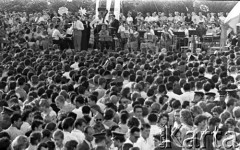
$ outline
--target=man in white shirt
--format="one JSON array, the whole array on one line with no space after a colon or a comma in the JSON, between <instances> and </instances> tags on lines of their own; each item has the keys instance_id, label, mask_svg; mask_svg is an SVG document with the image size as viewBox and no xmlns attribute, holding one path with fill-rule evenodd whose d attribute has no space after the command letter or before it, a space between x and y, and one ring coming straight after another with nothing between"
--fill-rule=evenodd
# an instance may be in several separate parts
<instances>
[{"instance_id":1,"label":"man in white shirt","mask_svg":"<svg viewBox=\"0 0 240 150\"><path fill-rule=\"evenodd\" d=\"M38 13L38 15L35 19L35 22L38 23L44 22L46 20L42 17L41 13Z\"/></svg>"},{"instance_id":2,"label":"man in white shirt","mask_svg":"<svg viewBox=\"0 0 240 150\"><path fill-rule=\"evenodd\" d=\"M83 107L85 103L85 98L84 100L83 96L79 95L76 97L75 96L74 102L76 107L72 112L76 114L77 114L77 119L83 117L82 108Z\"/></svg>"},{"instance_id":3,"label":"man in white shirt","mask_svg":"<svg viewBox=\"0 0 240 150\"><path fill-rule=\"evenodd\" d=\"M81 49L82 33L83 29L84 31L84 26L82 22L79 20L77 16L76 17L75 15L74 20L72 27L73 29L73 33L74 45L75 51L80 51Z\"/></svg>"},{"instance_id":4,"label":"man in white shirt","mask_svg":"<svg viewBox=\"0 0 240 150\"><path fill-rule=\"evenodd\" d=\"M145 17L145 21L149 23L149 22L153 21L151 20L152 18L150 15L150 13L147 13L147 16Z\"/></svg>"},{"instance_id":5,"label":"man in white shirt","mask_svg":"<svg viewBox=\"0 0 240 150\"><path fill-rule=\"evenodd\" d=\"M151 126L148 124L143 124L141 128L141 135L139 139L137 141L134 146L139 147L140 150L150 150L154 149L154 143L153 138L152 140L149 136L150 134L150 130Z\"/></svg>"},{"instance_id":6,"label":"man in white shirt","mask_svg":"<svg viewBox=\"0 0 240 150\"><path fill-rule=\"evenodd\" d=\"M73 131L71 133L77 140L78 144L81 144L85 139L85 137L84 130L87 125L86 126L86 121L82 118L80 118L76 120L74 124L74 128L75 127Z\"/></svg>"},{"instance_id":7,"label":"man in white shirt","mask_svg":"<svg viewBox=\"0 0 240 150\"><path fill-rule=\"evenodd\" d=\"M181 96L180 94L181 100L180 100L182 104L184 101L189 101L191 103L192 102L194 98L194 94L195 94L192 90L191 92L191 87L189 83L185 83L183 88L184 92Z\"/></svg>"},{"instance_id":8,"label":"man in white shirt","mask_svg":"<svg viewBox=\"0 0 240 150\"><path fill-rule=\"evenodd\" d=\"M192 20L194 24L199 24L199 16L194 13L196 12L192 12Z\"/></svg>"},{"instance_id":9,"label":"man in white shirt","mask_svg":"<svg viewBox=\"0 0 240 150\"><path fill-rule=\"evenodd\" d=\"M62 123L63 132L64 136L63 143L64 145L69 141L73 140L78 141L76 137L71 134L72 128L73 130L74 119L70 117L66 118L65 118Z\"/></svg>"},{"instance_id":10,"label":"man in white shirt","mask_svg":"<svg viewBox=\"0 0 240 150\"><path fill-rule=\"evenodd\" d=\"M60 39L63 39L64 37L65 36L61 34L59 30L59 25L56 25L55 28L52 33L53 43L54 44L56 44L60 46Z\"/></svg>"}]
</instances>

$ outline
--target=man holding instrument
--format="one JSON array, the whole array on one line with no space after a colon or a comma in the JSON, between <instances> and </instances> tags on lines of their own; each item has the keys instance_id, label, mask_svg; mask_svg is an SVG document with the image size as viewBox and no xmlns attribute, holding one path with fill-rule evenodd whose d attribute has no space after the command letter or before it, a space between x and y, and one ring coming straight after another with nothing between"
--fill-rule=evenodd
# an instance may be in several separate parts
<instances>
[{"instance_id":1,"label":"man holding instrument","mask_svg":"<svg viewBox=\"0 0 240 150\"><path fill-rule=\"evenodd\" d=\"M81 51L81 46L82 36L82 32L84 29L83 23L79 20L78 16L75 16L74 19L73 26L72 24L73 28L73 35L74 45L75 51Z\"/></svg>"}]
</instances>

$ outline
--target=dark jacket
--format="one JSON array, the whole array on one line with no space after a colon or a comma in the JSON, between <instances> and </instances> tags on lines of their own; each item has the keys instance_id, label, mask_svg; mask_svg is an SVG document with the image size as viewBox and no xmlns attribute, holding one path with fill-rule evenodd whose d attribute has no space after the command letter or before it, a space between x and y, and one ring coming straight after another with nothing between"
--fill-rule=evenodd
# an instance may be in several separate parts
<instances>
[{"instance_id":1,"label":"dark jacket","mask_svg":"<svg viewBox=\"0 0 240 150\"><path fill-rule=\"evenodd\" d=\"M77 150L90 150L90 148L86 141L85 140L80 144L78 145Z\"/></svg>"}]
</instances>

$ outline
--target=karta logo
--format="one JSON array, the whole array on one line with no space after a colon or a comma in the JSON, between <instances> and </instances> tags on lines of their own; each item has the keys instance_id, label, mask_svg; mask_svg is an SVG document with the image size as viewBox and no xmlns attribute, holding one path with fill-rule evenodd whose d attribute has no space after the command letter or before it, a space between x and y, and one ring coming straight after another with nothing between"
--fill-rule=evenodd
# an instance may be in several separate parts
<instances>
[{"instance_id":1,"label":"karta logo","mask_svg":"<svg viewBox=\"0 0 240 150\"><path fill-rule=\"evenodd\" d=\"M195 131L190 131L186 133L185 138L184 140L180 139L179 140L179 135L175 130L172 130L172 126L170 127L165 127L165 131L164 134L161 134L161 138L164 140L169 142L163 145L160 146L162 147L169 148L173 148L172 143L175 143L176 145L176 146L188 149L204 149L208 148L206 146L209 141L207 141L211 138L213 139L213 143L211 143L213 147L217 149L221 147L222 148L226 149L230 149L239 148L240 146L236 141L236 136L237 136L235 132L229 132L225 133L225 134L220 131L214 131L213 133L209 131L205 131L196 133L193 132ZM176 140L179 141L178 144L176 144ZM170 142L169 140L170 138L169 137L171 137L171 140ZM177 132L181 132L179 131L181 130L177 131Z\"/></svg>"}]
</instances>

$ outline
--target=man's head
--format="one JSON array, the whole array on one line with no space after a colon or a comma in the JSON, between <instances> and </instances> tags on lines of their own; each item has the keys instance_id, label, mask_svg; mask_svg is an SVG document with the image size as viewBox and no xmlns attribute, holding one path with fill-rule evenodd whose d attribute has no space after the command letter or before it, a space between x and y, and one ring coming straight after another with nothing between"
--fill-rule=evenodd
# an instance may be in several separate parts
<instances>
[{"instance_id":1,"label":"man's head","mask_svg":"<svg viewBox=\"0 0 240 150\"><path fill-rule=\"evenodd\" d=\"M86 119L80 118L76 120L74 124L74 127L77 129L82 131L83 133L86 126L87 126L87 122L84 120Z\"/></svg>"},{"instance_id":2,"label":"man's head","mask_svg":"<svg viewBox=\"0 0 240 150\"><path fill-rule=\"evenodd\" d=\"M94 136L93 138L94 130L91 126L87 126L84 130L86 140L90 142L93 141L93 140Z\"/></svg>"},{"instance_id":3,"label":"man's head","mask_svg":"<svg viewBox=\"0 0 240 150\"><path fill-rule=\"evenodd\" d=\"M31 124L32 131L41 131L42 129L43 122L39 120L35 120L32 122L32 126Z\"/></svg>"},{"instance_id":4,"label":"man's head","mask_svg":"<svg viewBox=\"0 0 240 150\"><path fill-rule=\"evenodd\" d=\"M58 147L62 147L63 146L64 134L61 130L56 130L53 134L53 139L55 143L56 146Z\"/></svg>"},{"instance_id":5,"label":"man's head","mask_svg":"<svg viewBox=\"0 0 240 150\"><path fill-rule=\"evenodd\" d=\"M124 133L114 132L112 132L113 137L112 140L113 138L113 143L115 147L121 147L125 141L125 136L124 138L125 134Z\"/></svg>"},{"instance_id":6,"label":"man's head","mask_svg":"<svg viewBox=\"0 0 240 150\"><path fill-rule=\"evenodd\" d=\"M142 124L141 131L141 136L145 139L147 139L149 137L150 131L151 126L148 124Z\"/></svg>"},{"instance_id":7,"label":"man's head","mask_svg":"<svg viewBox=\"0 0 240 150\"><path fill-rule=\"evenodd\" d=\"M140 137L140 129L137 127L133 127L132 129L131 127L130 134L130 140L134 143L138 142L137 141Z\"/></svg>"},{"instance_id":8,"label":"man's head","mask_svg":"<svg viewBox=\"0 0 240 150\"><path fill-rule=\"evenodd\" d=\"M65 118L62 122L62 127L64 131L72 132L71 131L73 130L74 120L72 117L69 117Z\"/></svg>"},{"instance_id":9,"label":"man's head","mask_svg":"<svg viewBox=\"0 0 240 150\"><path fill-rule=\"evenodd\" d=\"M22 124L22 118L20 114L13 114L11 117L11 121L12 125L19 129L20 129L20 128Z\"/></svg>"},{"instance_id":10,"label":"man's head","mask_svg":"<svg viewBox=\"0 0 240 150\"><path fill-rule=\"evenodd\" d=\"M140 118L142 118L143 110L142 106L141 105L137 105L135 106L134 107L134 113L135 117Z\"/></svg>"},{"instance_id":11,"label":"man's head","mask_svg":"<svg viewBox=\"0 0 240 150\"><path fill-rule=\"evenodd\" d=\"M194 124L201 129L205 129L205 128L207 124L207 119L209 119L205 116L201 114L199 116L198 114L194 120Z\"/></svg>"}]
</instances>

